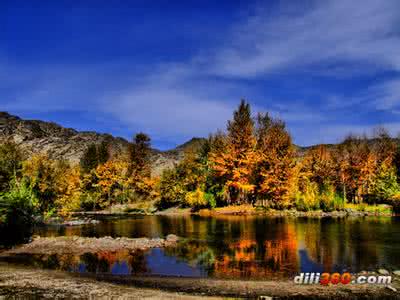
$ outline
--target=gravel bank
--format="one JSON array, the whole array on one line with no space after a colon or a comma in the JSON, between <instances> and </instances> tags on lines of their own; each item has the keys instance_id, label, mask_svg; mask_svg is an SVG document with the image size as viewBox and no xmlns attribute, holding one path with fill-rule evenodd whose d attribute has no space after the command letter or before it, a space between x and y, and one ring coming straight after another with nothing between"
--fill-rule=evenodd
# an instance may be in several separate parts
<instances>
[{"instance_id":1,"label":"gravel bank","mask_svg":"<svg viewBox=\"0 0 400 300\"><path fill-rule=\"evenodd\" d=\"M89 277L83 277L69 273L45 270L22 266L16 266L0 262L0 300L2 296L8 299L223 299L239 299L263 299L259 296L267 296L276 299L400 299L398 291L398 282L392 284L392 288L374 285L339 285L335 286L305 285L295 285L291 280L285 281L257 281L235 280L224 280L160 277L140 277L118 276L113 278L97 276Z\"/></svg>"},{"instance_id":2,"label":"gravel bank","mask_svg":"<svg viewBox=\"0 0 400 300\"><path fill-rule=\"evenodd\" d=\"M202 297L194 295L186 295L181 293L161 291L161 290L119 285L97 281L93 279L87 278L77 277L67 273L13 266L4 263L0 263L0 299L168 299L187 300L204 299L208 300L221 299L216 297Z\"/></svg>"},{"instance_id":3,"label":"gravel bank","mask_svg":"<svg viewBox=\"0 0 400 300\"><path fill-rule=\"evenodd\" d=\"M175 245L178 240L177 236L171 234L166 237L166 239L157 238L153 239L143 238L137 238L133 239L129 238L113 238L109 237L97 238L87 238L75 236L71 237L47 237L45 238L35 237L32 242L1 253L2 256L8 256L18 254L72 254L95 253L102 251L117 251L123 249L133 252L137 250L146 250L152 248L166 247Z\"/></svg>"}]
</instances>

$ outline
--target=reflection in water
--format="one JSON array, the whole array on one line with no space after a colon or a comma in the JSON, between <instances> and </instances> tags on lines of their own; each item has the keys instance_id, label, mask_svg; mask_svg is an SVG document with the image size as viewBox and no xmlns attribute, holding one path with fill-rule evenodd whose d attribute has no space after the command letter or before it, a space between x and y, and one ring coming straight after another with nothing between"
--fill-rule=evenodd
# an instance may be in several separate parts
<instances>
[{"instance_id":1,"label":"reflection in water","mask_svg":"<svg viewBox=\"0 0 400 300\"><path fill-rule=\"evenodd\" d=\"M146 216L119 220L105 220L99 224L76 227L49 227L36 229L36 234L49 236L64 235L99 236L154 237L163 237L171 233L184 237L177 247L164 249L154 249L150 251L132 254L126 251L112 252L100 252L96 254L87 254L76 257L72 256L42 257L44 267L57 268L77 272L98 272L118 275L147 274L201 277L205 276L220 277L264 278L292 276L300 271L307 272L361 271L383 266L391 269L400 268L400 263L397 257L400 250L400 221L396 218L318 219L296 218L271 218L255 216L227 216L219 218L192 216Z\"/></svg>"}]
</instances>

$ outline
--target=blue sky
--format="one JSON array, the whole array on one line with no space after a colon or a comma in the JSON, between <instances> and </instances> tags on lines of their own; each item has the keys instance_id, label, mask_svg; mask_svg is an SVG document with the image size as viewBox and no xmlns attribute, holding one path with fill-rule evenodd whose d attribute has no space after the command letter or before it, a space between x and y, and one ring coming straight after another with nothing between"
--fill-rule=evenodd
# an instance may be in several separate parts
<instances>
[{"instance_id":1,"label":"blue sky","mask_svg":"<svg viewBox=\"0 0 400 300\"><path fill-rule=\"evenodd\" d=\"M300 145L307 145L340 141L347 133L370 133L376 126L386 126L393 135L400 133L400 2L396 0L273 1L31 1L5 0L0 2L0 109L23 117L52 121L81 130L93 130L110 133L130 139L135 132L144 131L151 135L154 146L163 149L171 148L195 136L204 136L219 129L225 129L226 123L242 97L252 104L253 112L266 111L285 120L295 142Z\"/></svg>"}]
</instances>

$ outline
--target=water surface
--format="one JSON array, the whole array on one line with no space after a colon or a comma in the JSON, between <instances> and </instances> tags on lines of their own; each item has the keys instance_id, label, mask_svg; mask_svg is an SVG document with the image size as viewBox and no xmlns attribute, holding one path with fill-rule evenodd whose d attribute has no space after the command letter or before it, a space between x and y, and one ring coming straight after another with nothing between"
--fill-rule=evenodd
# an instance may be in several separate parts
<instances>
[{"instance_id":1,"label":"water surface","mask_svg":"<svg viewBox=\"0 0 400 300\"><path fill-rule=\"evenodd\" d=\"M39 256L31 257L31 262L46 267L62 269L75 272L109 273L111 275L152 275L259 279L291 277L300 272L334 272L374 270L378 267L393 269L400 269L400 219L393 217L343 218L325 218L321 219L301 218L276 218L257 216L225 216L216 218L195 216L140 216L126 219L106 219L97 224L74 227L43 227L35 229L35 233L44 236L80 235L86 237L100 237L104 236L121 237L164 237L171 233L183 238L178 247L162 249L153 249L149 251L132 254L124 250L117 252L103 252L79 256L65 255Z\"/></svg>"}]
</instances>

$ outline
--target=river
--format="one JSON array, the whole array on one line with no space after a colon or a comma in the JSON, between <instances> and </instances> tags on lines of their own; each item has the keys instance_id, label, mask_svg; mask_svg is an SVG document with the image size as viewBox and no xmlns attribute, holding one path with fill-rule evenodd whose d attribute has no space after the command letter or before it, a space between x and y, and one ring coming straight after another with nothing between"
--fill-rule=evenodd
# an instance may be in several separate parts
<instances>
[{"instance_id":1,"label":"river","mask_svg":"<svg viewBox=\"0 0 400 300\"><path fill-rule=\"evenodd\" d=\"M105 273L111 275L151 275L197 277L254 279L274 279L291 277L300 272L359 272L365 270L375 270L380 267L391 269L400 269L400 217L330 218L284 218L257 216L223 216L219 217L181 216L156 216L141 216L119 219L103 219L100 223L72 227L50 226L36 228L34 234L42 236L70 236L75 235L87 237L145 237L154 238L174 234L182 238L178 247L150 250L133 255L126 251L109 253L103 252L78 256L68 255L32 256L29 262L45 267L83 273Z\"/></svg>"}]
</instances>

